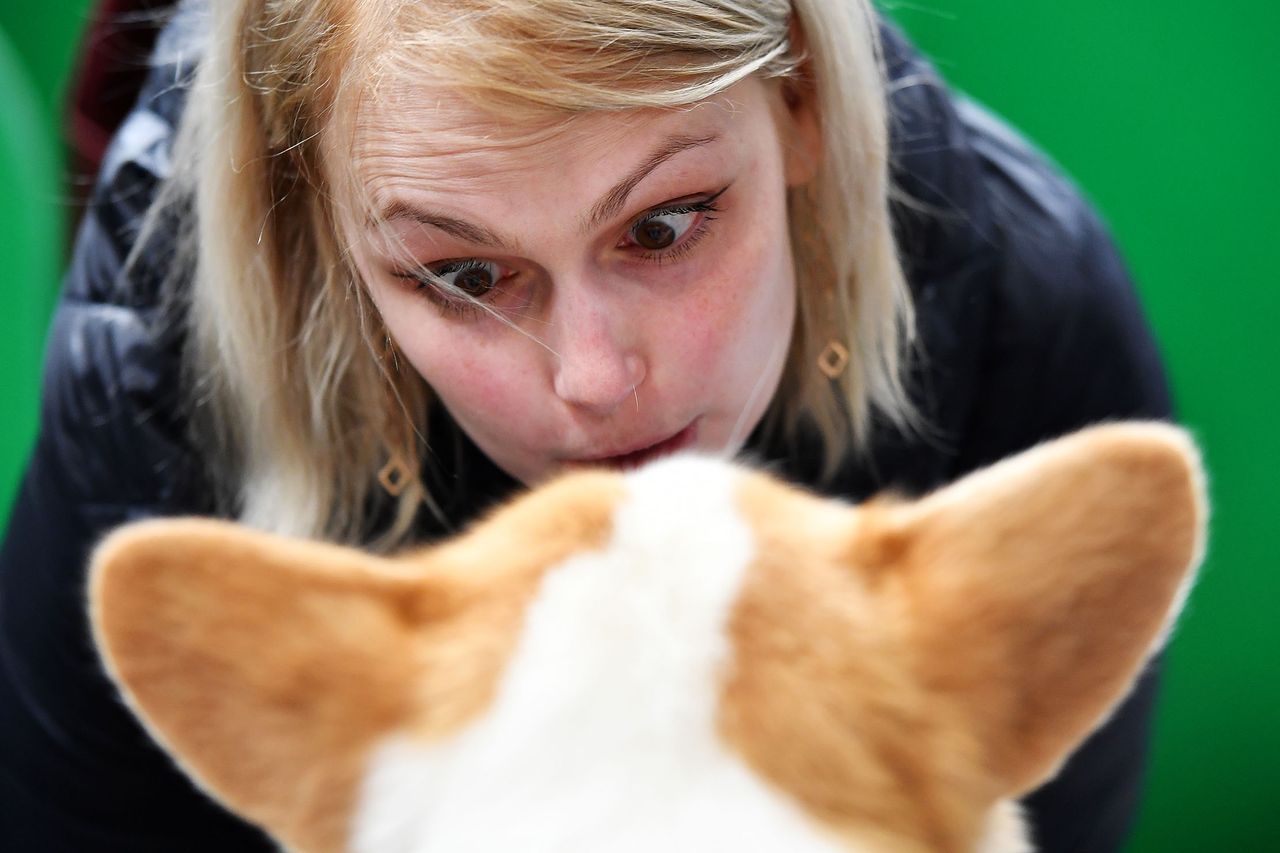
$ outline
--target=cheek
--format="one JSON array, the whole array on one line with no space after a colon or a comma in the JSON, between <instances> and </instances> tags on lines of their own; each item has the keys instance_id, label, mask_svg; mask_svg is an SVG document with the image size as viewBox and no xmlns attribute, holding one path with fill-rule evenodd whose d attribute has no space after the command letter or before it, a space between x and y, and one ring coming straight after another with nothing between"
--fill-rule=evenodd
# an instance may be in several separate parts
<instances>
[{"instance_id":1,"label":"cheek","mask_svg":"<svg viewBox=\"0 0 1280 853\"><path fill-rule=\"evenodd\" d=\"M508 420L518 415L526 417L533 404L529 397L535 385L528 354L520 351L520 339L493 333L486 323L443 317L437 308L411 292L398 292L383 284L370 288L373 301L403 356L431 387L433 391L460 420Z\"/></svg>"},{"instance_id":2,"label":"cheek","mask_svg":"<svg viewBox=\"0 0 1280 853\"><path fill-rule=\"evenodd\" d=\"M516 340L495 341L469 327L454 328L452 323L444 320L431 330L420 328L397 339L407 358L457 418L465 422L480 420L496 420L508 423L521 423L534 407L535 376L528 366L529 360Z\"/></svg>"},{"instance_id":3,"label":"cheek","mask_svg":"<svg viewBox=\"0 0 1280 853\"><path fill-rule=\"evenodd\" d=\"M757 209L741 230L741 237L733 242L704 273L678 321L670 324L673 351L679 353L679 364L699 366L700 370L690 370L690 381L701 382L712 376L727 382L733 373L768 359L773 350L788 344L794 309L794 275L785 217L778 217L774 210Z\"/></svg>"}]
</instances>

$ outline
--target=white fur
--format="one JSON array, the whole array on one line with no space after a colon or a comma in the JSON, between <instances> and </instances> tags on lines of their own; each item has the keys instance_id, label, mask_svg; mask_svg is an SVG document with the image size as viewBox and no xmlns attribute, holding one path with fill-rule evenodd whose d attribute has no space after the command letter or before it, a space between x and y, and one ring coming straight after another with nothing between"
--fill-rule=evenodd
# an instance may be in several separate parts
<instances>
[{"instance_id":1,"label":"white fur","mask_svg":"<svg viewBox=\"0 0 1280 853\"><path fill-rule=\"evenodd\" d=\"M735 475L725 463L686 456L656 463L628 477L628 495L616 515L612 539L604 551L581 553L548 571L491 709L456 737L442 743L420 744L401 736L386 741L374 754L355 820L353 849L370 853L592 851L788 851L795 853L847 852L785 798L766 787L720 742L715 728L719 677L730 653L724 627L753 554L752 536L734 504Z\"/></svg>"},{"instance_id":2,"label":"white fur","mask_svg":"<svg viewBox=\"0 0 1280 853\"><path fill-rule=\"evenodd\" d=\"M1013 801L1003 799L992 809L988 818L985 836L976 849L981 853L1034 853L1034 847L1030 842L1027 826L1021 807Z\"/></svg>"}]
</instances>

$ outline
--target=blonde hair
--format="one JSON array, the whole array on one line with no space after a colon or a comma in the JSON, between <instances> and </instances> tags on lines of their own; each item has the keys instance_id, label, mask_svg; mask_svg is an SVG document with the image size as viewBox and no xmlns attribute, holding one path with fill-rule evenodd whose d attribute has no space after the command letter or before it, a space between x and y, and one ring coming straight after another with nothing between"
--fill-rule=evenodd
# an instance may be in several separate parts
<instances>
[{"instance_id":1,"label":"blonde hair","mask_svg":"<svg viewBox=\"0 0 1280 853\"><path fill-rule=\"evenodd\" d=\"M384 76L417 67L478 103L517 105L532 116L567 116L584 111L686 106L711 96L750 75L794 78L812 87L821 123L823 155L815 180L788 196L798 287L797 321L782 384L770 412L771 424L793 437L807 418L822 432L828 476L847 454L868 448L873 412L901 425L912 417L901 377L912 312L889 221L885 87L874 12L864 0L455 0L217 0L208 44L175 147L177 169L164 198L194 205L194 229L184 242L193 254L188 370L210 466L242 520L270 530L343 541L368 539L369 510L379 491L376 473L392 457L416 471L422 459L430 390L412 369L402 369L339 238L339 212L324 152L351 123L350 110ZM389 526L372 545L389 547L405 540L428 493L411 477ZM852 354L848 369L831 381L814 364L830 340L843 341Z\"/></svg>"}]
</instances>

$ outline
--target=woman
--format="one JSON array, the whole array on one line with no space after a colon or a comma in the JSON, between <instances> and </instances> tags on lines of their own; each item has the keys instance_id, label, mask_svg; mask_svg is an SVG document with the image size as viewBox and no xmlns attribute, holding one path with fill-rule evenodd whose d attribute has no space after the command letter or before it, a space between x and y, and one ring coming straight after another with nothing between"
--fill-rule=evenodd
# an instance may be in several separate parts
<instances>
[{"instance_id":1,"label":"woman","mask_svg":"<svg viewBox=\"0 0 1280 853\"><path fill-rule=\"evenodd\" d=\"M1169 416L1163 373L1126 276L1101 226L1067 183L990 115L950 96L900 36L883 29L885 80L876 61L878 26L865 4L846 0L775 2L320 3L241 1L185 4L160 45L151 82L108 156L50 339L42 430L0 557L1 847L28 850L256 849L265 842L195 793L139 733L98 672L86 635L79 592L86 549L109 527L146 514L225 513L279 531L389 548L446 534L516 488L575 464L629 465L681 447L748 454L800 483L857 500L885 487L922 491L1036 442L1101 419ZM1150 679L1029 806L1043 850L1115 850L1135 810L1153 686Z\"/></svg>"}]
</instances>

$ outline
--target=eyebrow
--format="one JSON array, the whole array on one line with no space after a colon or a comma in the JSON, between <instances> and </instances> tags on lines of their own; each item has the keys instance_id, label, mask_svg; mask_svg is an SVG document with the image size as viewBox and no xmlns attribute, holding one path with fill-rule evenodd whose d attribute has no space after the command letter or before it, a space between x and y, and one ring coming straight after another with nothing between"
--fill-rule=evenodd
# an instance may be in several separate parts
<instances>
[{"instance_id":1,"label":"eyebrow","mask_svg":"<svg viewBox=\"0 0 1280 853\"><path fill-rule=\"evenodd\" d=\"M479 225L434 211L422 209L401 200L394 200L374 221L390 222L399 219L408 219L423 225L432 226L460 239L471 243L493 247L509 251L512 244L496 232Z\"/></svg>"},{"instance_id":2,"label":"eyebrow","mask_svg":"<svg viewBox=\"0 0 1280 853\"><path fill-rule=\"evenodd\" d=\"M620 211L633 190L652 172L665 162L681 152L718 141L719 135L697 136L678 134L667 139L645 160L601 197L591 209L583 225L584 230L590 230ZM515 242L483 226L435 211L421 208L399 199L392 201L374 221L388 222L399 219L408 219L423 225L434 227L462 240L475 244L510 251Z\"/></svg>"},{"instance_id":3,"label":"eyebrow","mask_svg":"<svg viewBox=\"0 0 1280 853\"><path fill-rule=\"evenodd\" d=\"M659 166L677 154L689 149L710 144L718 139L717 135L697 137L680 134L668 139L646 160L605 194L593 207L584 225L584 230L589 230L619 212L630 194L640 182Z\"/></svg>"}]
</instances>

